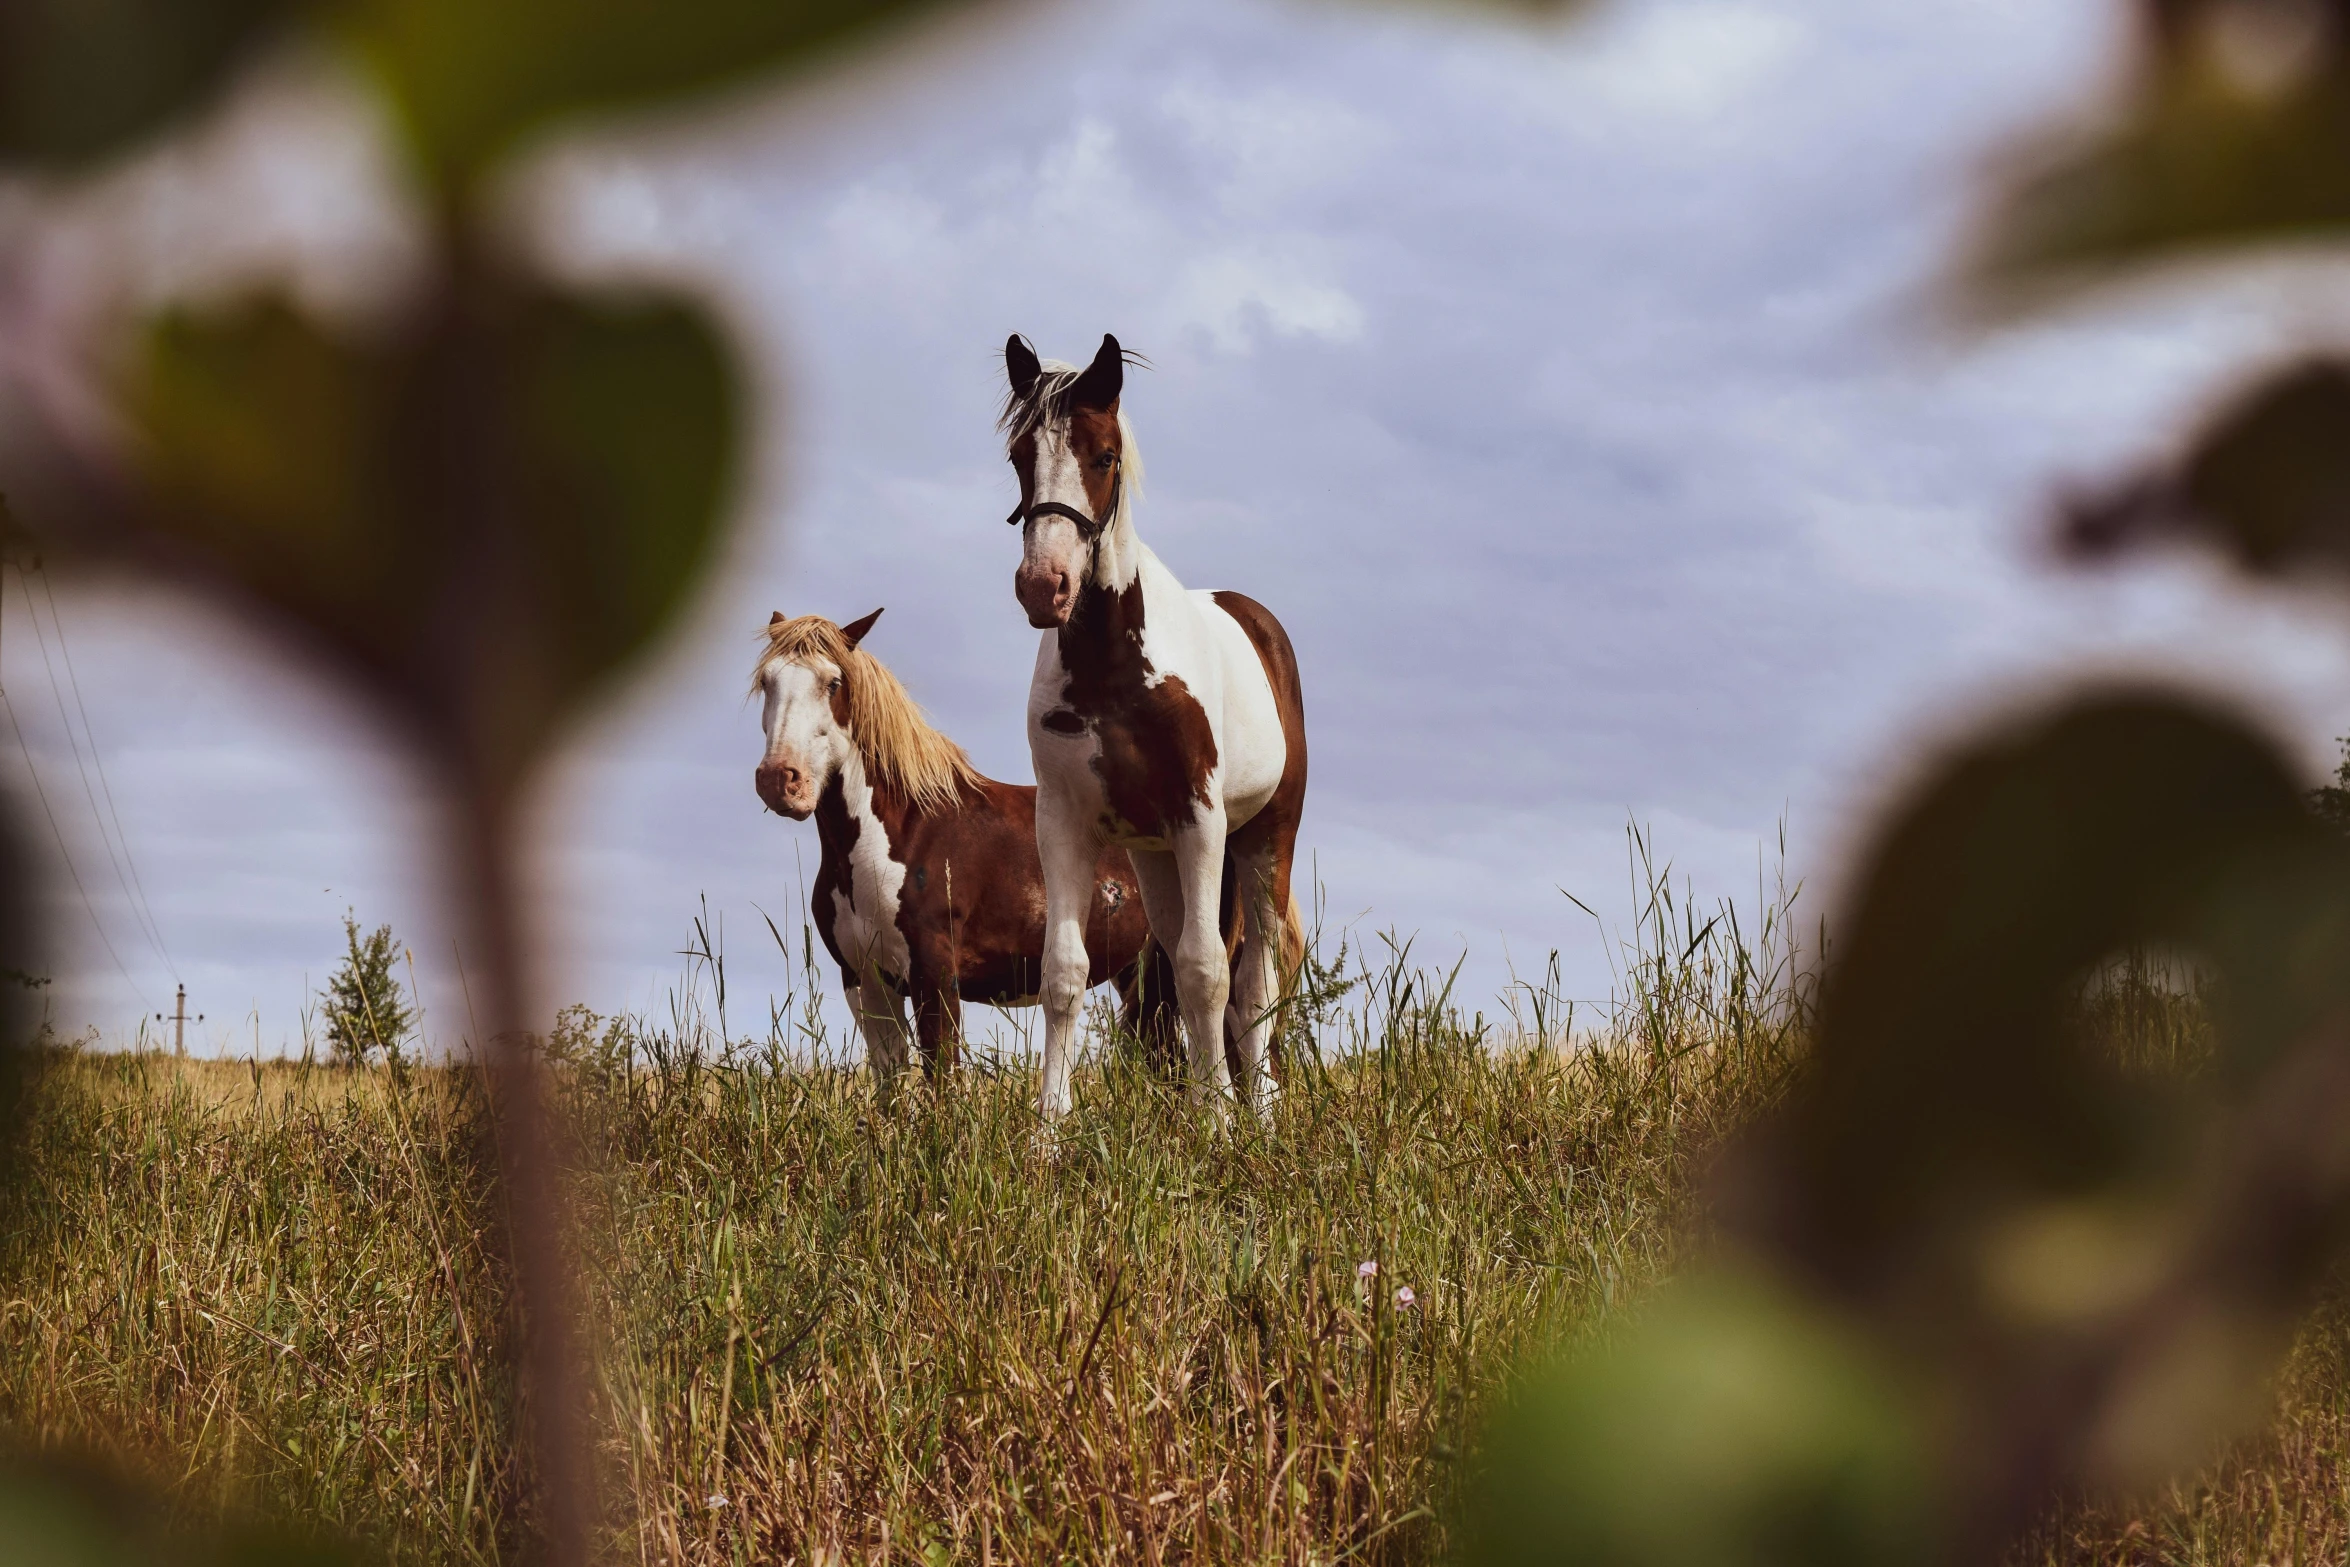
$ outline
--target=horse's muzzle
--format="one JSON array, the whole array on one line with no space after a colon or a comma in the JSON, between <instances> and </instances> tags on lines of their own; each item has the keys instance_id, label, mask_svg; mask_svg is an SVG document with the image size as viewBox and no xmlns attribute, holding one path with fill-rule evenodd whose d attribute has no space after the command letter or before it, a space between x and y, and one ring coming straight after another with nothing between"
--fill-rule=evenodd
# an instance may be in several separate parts
<instances>
[{"instance_id":1,"label":"horse's muzzle","mask_svg":"<svg viewBox=\"0 0 2350 1567\"><path fill-rule=\"evenodd\" d=\"M1074 586L1068 573L1057 567L1043 567L1033 571L1024 565L1015 572L1015 591L1032 627L1039 629L1053 629L1066 624L1074 599Z\"/></svg>"},{"instance_id":2,"label":"horse's muzzle","mask_svg":"<svg viewBox=\"0 0 2350 1567\"><path fill-rule=\"evenodd\" d=\"M803 770L787 762L770 761L761 763L755 772L755 787L759 797L770 809L793 820L806 820L812 813L815 802L809 779Z\"/></svg>"}]
</instances>

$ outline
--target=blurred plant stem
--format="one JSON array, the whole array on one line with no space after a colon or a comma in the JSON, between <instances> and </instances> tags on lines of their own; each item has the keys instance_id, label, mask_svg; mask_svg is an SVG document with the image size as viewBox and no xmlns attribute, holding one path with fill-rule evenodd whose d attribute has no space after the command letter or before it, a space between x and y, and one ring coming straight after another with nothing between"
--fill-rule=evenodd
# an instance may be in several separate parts
<instances>
[{"instance_id":1,"label":"blurred plant stem","mask_svg":"<svg viewBox=\"0 0 2350 1567\"><path fill-rule=\"evenodd\" d=\"M530 934L517 880L511 796L478 785L453 789L448 800L449 879L465 950L476 956L465 977L489 1094L519 1340L518 1409L536 1495L529 1517L541 1560L558 1566L587 1562L595 1511L595 1487L582 1388L588 1385L576 1285L571 1272L572 1218L564 1198L565 1140L560 1136L541 1054L532 1028Z\"/></svg>"}]
</instances>

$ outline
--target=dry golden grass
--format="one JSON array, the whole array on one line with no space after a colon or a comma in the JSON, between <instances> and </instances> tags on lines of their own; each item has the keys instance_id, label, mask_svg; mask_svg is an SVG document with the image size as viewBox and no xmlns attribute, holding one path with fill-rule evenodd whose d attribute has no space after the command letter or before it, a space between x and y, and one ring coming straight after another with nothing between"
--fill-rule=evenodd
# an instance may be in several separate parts
<instances>
[{"instance_id":1,"label":"dry golden grass","mask_svg":"<svg viewBox=\"0 0 2350 1567\"><path fill-rule=\"evenodd\" d=\"M596 1372L612 1554L645 1562L866 1561L1422 1562L1444 1556L1458 1464L1483 1398L1521 1350L1552 1335L1586 1333L1674 1265L1707 1149L1780 1090L1803 1041L1808 994L1766 929L1762 959L1725 926L1693 943L1645 932L1606 1049L1559 1050L1547 996L1525 1043L1503 1046L1400 959L1340 997L1327 969L1308 987L1327 1055L1300 1060L1271 1129L1216 1139L1122 1054L1094 1065L1055 1154L1039 1149L1027 1071L989 1068L881 1106L863 1074L573 1018L557 1042L579 1150L582 1266L604 1347ZM66 1054L49 1059L0 1245L0 1414L20 1449L93 1453L152 1475L192 1517L242 1508L327 1520L396 1562L503 1561L515 1555L503 1270L483 1186L485 1117L467 1076L444 1068L365 1071ZM2350 1539L2350 1369L2337 1308L2312 1323L2285 1377L2276 1427L2202 1480L2137 1504L2065 1512L2022 1557L2045 1563L2341 1562ZM2134 997L2092 1020L2159 1066L2202 1048L2192 1007Z\"/></svg>"}]
</instances>

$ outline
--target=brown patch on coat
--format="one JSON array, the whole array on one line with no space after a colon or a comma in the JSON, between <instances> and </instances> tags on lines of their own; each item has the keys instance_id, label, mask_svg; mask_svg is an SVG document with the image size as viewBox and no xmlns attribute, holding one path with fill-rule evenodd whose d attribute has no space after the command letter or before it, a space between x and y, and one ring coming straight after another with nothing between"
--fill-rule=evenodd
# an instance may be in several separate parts
<instances>
[{"instance_id":1,"label":"brown patch on coat","mask_svg":"<svg viewBox=\"0 0 2350 1567\"><path fill-rule=\"evenodd\" d=\"M1082 588L1069 621L1058 631L1060 656L1067 675L1061 700L1095 737L1097 750L1091 764L1103 785L1112 837L1163 841L1194 820L1210 798L1208 784L1219 757L1208 715L1179 676L1151 682L1155 667L1143 652L1144 592L1139 578L1116 594L1090 581Z\"/></svg>"},{"instance_id":2,"label":"brown patch on coat","mask_svg":"<svg viewBox=\"0 0 2350 1567\"><path fill-rule=\"evenodd\" d=\"M1033 431L1024 431L1008 445L1007 455L1015 471L1020 493L1020 505L1015 517L1023 516L1034 500L1034 473L1036 453L1036 441Z\"/></svg>"},{"instance_id":3,"label":"brown patch on coat","mask_svg":"<svg viewBox=\"0 0 2350 1567\"><path fill-rule=\"evenodd\" d=\"M1294 649L1279 621L1259 603L1237 592L1219 589L1212 594L1215 602L1240 625L1256 648L1276 702L1286 746L1285 768L1273 795L1255 817L1234 835L1245 845L1258 843L1277 848L1281 880L1279 907L1286 911L1289 864L1304 803L1307 777L1307 748L1301 686Z\"/></svg>"},{"instance_id":4,"label":"brown patch on coat","mask_svg":"<svg viewBox=\"0 0 2350 1567\"><path fill-rule=\"evenodd\" d=\"M1035 832L1035 788L981 778L950 811L926 812L876 784L870 807L888 837L889 857L909 870L900 888L897 927L907 946L909 973L886 976L903 987L912 1001L916 1038L931 1073L952 1066L960 1050L962 1002L1002 1004L1034 998L1041 988L1045 895ZM1090 984L1118 983L1129 1029L1153 1027L1150 1014L1172 1003L1138 997L1135 968L1148 929L1138 888L1123 850L1105 847L1097 864L1095 890L1086 925ZM865 982L845 961L833 931L837 893L851 891L848 857L861 833L835 778L815 813L823 852L812 899L814 924L849 986Z\"/></svg>"},{"instance_id":5,"label":"brown patch on coat","mask_svg":"<svg viewBox=\"0 0 2350 1567\"><path fill-rule=\"evenodd\" d=\"M1077 409L1070 414L1067 433L1071 449L1079 460L1090 516L1105 526L1111 522L1110 509L1118 491L1117 478L1119 461L1123 451L1123 437L1117 417L1117 404L1114 400L1105 410Z\"/></svg>"}]
</instances>

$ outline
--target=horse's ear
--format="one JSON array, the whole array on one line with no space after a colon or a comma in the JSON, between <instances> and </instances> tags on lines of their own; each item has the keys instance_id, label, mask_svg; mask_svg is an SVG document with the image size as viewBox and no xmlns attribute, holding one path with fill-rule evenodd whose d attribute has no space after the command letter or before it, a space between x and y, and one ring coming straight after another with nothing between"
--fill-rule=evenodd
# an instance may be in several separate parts
<instances>
[{"instance_id":1,"label":"horse's ear","mask_svg":"<svg viewBox=\"0 0 2350 1567\"><path fill-rule=\"evenodd\" d=\"M782 624L788 619L784 612L778 610L773 612L769 623L770 627Z\"/></svg>"},{"instance_id":2,"label":"horse's ear","mask_svg":"<svg viewBox=\"0 0 2350 1567\"><path fill-rule=\"evenodd\" d=\"M853 648L858 645L884 612L880 607L865 616L843 627L842 632L847 643Z\"/></svg>"},{"instance_id":3,"label":"horse's ear","mask_svg":"<svg viewBox=\"0 0 2350 1567\"><path fill-rule=\"evenodd\" d=\"M1015 333L1007 340L1004 355L1011 388L1016 397L1025 400L1030 396L1041 374L1041 363L1035 351L1021 335Z\"/></svg>"},{"instance_id":4,"label":"horse's ear","mask_svg":"<svg viewBox=\"0 0 2350 1567\"><path fill-rule=\"evenodd\" d=\"M1122 391L1124 355L1114 335L1105 334L1102 344L1093 361L1071 386L1069 397L1070 405L1082 409L1106 411L1116 404Z\"/></svg>"}]
</instances>

